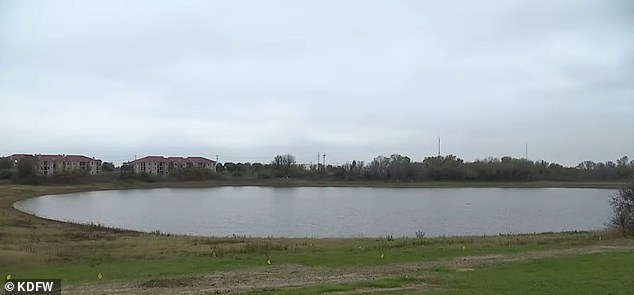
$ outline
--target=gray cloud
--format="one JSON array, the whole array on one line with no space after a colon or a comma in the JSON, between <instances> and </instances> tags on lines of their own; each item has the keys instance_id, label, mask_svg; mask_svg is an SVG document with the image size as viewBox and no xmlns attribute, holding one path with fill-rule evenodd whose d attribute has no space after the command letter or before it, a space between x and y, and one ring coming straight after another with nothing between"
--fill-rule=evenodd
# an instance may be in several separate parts
<instances>
[{"instance_id":1,"label":"gray cloud","mask_svg":"<svg viewBox=\"0 0 634 295\"><path fill-rule=\"evenodd\" d=\"M83 153L118 162L146 154L198 154L230 161L268 161L277 153L294 153L300 161L311 162L318 152L326 152L334 163L354 159L368 160L380 154L403 153L417 160L435 153L437 136L443 136L444 150L469 160L491 156L523 156L525 142L529 142L532 158L573 165L582 160L606 161L632 153L634 141L627 133L634 120L634 5L629 1L558 1L301 1L217 1L130 1L0 2L0 104L4 107L0 119L0 154L23 152L62 153Z\"/></svg>"}]
</instances>

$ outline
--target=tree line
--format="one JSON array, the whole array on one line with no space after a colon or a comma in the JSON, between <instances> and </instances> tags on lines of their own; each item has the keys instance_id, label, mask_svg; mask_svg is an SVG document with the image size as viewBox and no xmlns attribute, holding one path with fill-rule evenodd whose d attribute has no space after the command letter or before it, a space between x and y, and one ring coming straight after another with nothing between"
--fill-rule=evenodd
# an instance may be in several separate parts
<instances>
[{"instance_id":1,"label":"tree line","mask_svg":"<svg viewBox=\"0 0 634 295\"><path fill-rule=\"evenodd\" d=\"M388 157L379 156L368 162L353 160L340 165L308 165L298 164L294 156L290 154L276 155L270 163L241 163L225 162L216 166L216 171L201 169L185 169L169 176L137 175L128 166L116 167L111 163L105 162L102 167L102 175L93 176L87 175L82 171L68 171L57 173L51 177L44 177L37 175L37 162L30 158L23 158L14 163L7 158L0 158L0 180L4 179L19 183L59 182L64 183L74 182L78 179L109 181L114 180L140 180L145 181L168 180L245 179L259 179L282 178L364 181L412 182L429 181L537 181L541 180L562 181L579 181L625 180L634 176L634 162L625 156L614 161L600 162L584 161L573 167L566 167L559 164L508 157L479 159L471 162L465 161L453 155L427 157L420 161L414 161L406 156L395 154Z\"/></svg>"},{"instance_id":2,"label":"tree line","mask_svg":"<svg viewBox=\"0 0 634 295\"><path fill-rule=\"evenodd\" d=\"M620 158L615 161L599 162L585 161L574 167L566 167L560 164L543 161L534 161L509 157L480 159L470 162L465 161L453 155L427 157L420 162L412 161L409 157L397 154L388 157L378 156L368 163L356 160L349 161L341 165L298 165L293 155L277 155L270 163L238 163L228 162L218 165L218 173L229 177L274 178L284 177L295 178L321 178L337 180L375 180L400 182L409 181L437 181L441 180L464 181L537 181L541 180L564 181L587 180L624 180L634 176L634 162L625 157Z\"/></svg>"}]
</instances>

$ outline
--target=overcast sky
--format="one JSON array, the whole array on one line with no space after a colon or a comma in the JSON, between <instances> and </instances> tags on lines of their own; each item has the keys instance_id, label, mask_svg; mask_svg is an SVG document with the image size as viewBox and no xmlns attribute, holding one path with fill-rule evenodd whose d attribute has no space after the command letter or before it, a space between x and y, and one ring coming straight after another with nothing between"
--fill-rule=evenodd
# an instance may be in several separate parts
<instances>
[{"instance_id":1,"label":"overcast sky","mask_svg":"<svg viewBox=\"0 0 634 295\"><path fill-rule=\"evenodd\" d=\"M574 165L584 160L604 161L634 154L634 2L630 0L510 1L132 1L0 1L0 155L16 153L80 153L117 163L146 155L197 155L237 162L269 162L276 154L291 153L301 162L315 162L318 152L326 152L328 162L343 162L354 159L367 161L379 155L404 154L416 161L437 153L437 137L442 136L442 154L454 154L469 161L490 156L523 157L527 141L530 159Z\"/></svg>"}]
</instances>

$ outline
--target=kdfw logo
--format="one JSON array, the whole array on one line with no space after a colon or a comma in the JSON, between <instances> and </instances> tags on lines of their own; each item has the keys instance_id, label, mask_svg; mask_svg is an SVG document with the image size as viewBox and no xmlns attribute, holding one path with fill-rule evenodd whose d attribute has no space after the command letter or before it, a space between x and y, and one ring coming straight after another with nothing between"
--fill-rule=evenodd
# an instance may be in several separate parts
<instances>
[{"instance_id":1,"label":"kdfw logo","mask_svg":"<svg viewBox=\"0 0 634 295\"><path fill-rule=\"evenodd\" d=\"M14 279L12 280L7 280L4 285L5 293L6 294L16 295L21 294L38 294L61 295L61 280L57 279Z\"/></svg>"}]
</instances>

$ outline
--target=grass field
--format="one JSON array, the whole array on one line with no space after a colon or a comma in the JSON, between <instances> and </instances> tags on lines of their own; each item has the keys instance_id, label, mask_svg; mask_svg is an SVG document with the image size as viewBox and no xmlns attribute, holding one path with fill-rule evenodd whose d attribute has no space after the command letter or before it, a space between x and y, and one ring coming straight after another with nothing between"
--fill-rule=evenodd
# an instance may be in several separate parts
<instances>
[{"instance_id":1,"label":"grass field","mask_svg":"<svg viewBox=\"0 0 634 295\"><path fill-rule=\"evenodd\" d=\"M460 269L440 268L412 277L401 277L344 284L333 284L287 289L273 289L251 292L247 294L317 294L352 291L364 294L427 294L431 295L462 294L566 294L574 295L583 294L632 294L634 287L634 280L632 280L632 265L634 265L634 255L630 252L617 252L615 253L600 253L544 258L526 261L501 263L476 269Z\"/></svg>"},{"instance_id":2,"label":"grass field","mask_svg":"<svg viewBox=\"0 0 634 295\"><path fill-rule=\"evenodd\" d=\"M393 294L543 294L631 294L634 290L631 278L631 267L634 263L634 239L622 238L610 232L590 232L478 237L387 239L279 239L232 237L196 237L141 233L95 226L70 224L41 219L15 210L11 205L18 200L38 195L93 190L161 186L161 184L95 184L77 186L32 186L0 185L0 274L11 274L13 278L62 278L65 292L76 293L123 294L155 294L249 292L268 294L313 294L345 292ZM183 185L196 186L209 184L191 183Z\"/></svg>"}]
</instances>

